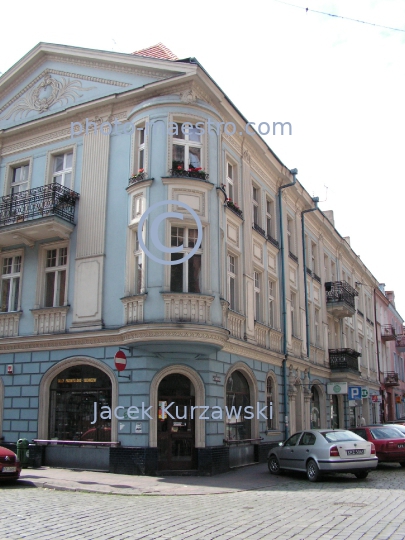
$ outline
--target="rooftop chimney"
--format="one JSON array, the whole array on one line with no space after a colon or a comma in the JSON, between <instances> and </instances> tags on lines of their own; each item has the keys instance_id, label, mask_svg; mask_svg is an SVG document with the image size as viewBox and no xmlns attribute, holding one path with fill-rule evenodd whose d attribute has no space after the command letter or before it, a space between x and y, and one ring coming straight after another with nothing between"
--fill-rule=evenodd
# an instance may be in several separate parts
<instances>
[{"instance_id":1,"label":"rooftop chimney","mask_svg":"<svg viewBox=\"0 0 405 540\"><path fill-rule=\"evenodd\" d=\"M333 226L335 226L334 217L334 215L333 210L328 210L323 212L326 218L331 222Z\"/></svg>"}]
</instances>

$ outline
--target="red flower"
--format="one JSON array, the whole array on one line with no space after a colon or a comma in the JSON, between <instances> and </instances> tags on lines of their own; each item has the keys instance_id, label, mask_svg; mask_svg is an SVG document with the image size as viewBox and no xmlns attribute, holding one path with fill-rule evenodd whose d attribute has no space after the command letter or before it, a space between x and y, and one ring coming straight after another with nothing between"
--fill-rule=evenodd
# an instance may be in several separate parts
<instances>
[{"instance_id":1,"label":"red flower","mask_svg":"<svg viewBox=\"0 0 405 540\"><path fill-rule=\"evenodd\" d=\"M179 165L178 167L177 165L177 169L179 170L182 170L183 168L183 167Z\"/></svg>"},{"instance_id":2,"label":"red flower","mask_svg":"<svg viewBox=\"0 0 405 540\"><path fill-rule=\"evenodd\" d=\"M138 173L143 173L144 172L144 168L142 168L138 170Z\"/></svg>"}]
</instances>

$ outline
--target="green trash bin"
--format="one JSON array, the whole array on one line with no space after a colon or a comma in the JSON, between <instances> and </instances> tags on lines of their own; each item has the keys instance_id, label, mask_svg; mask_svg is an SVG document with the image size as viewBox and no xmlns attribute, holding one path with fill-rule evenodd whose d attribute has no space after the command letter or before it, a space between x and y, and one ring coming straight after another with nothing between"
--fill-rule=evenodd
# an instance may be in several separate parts
<instances>
[{"instance_id":1,"label":"green trash bin","mask_svg":"<svg viewBox=\"0 0 405 540\"><path fill-rule=\"evenodd\" d=\"M29 444L28 440L24 438L25 439L19 439L17 442L17 456L21 463L22 468L23 467L27 467L27 466L29 462Z\"/></svg>"}]
</instances>

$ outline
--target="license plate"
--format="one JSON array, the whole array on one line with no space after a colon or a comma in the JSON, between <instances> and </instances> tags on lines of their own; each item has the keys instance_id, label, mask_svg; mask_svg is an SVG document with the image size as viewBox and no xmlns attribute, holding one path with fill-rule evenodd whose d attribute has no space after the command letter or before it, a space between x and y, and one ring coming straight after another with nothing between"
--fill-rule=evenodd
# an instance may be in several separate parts
<instances>
[{"instance_id":1,"label":"license plate","mask_svg":"<svg viewBox=\"0 0 405 540\"><path fill-rule=\"evenodd\" d=\"M405 444L398 444L397 447L400 448L404 448L405 446Z\"/></svg>"},{"instance_id":2,"label":"license plate","mask_svg":"<svg viewBox=\"0 0 405 540\"><path fill-rule=\"evenodd\" d=\"M2 472L5 473L13 473L17 471L17 468L15 467L3 467Z\"/></svg>"},{"instance_id":3,"label":"license plate","mask_svg":"<svg viewBox=\"0 0 405 540\"><path fill-rule=\"evenodd\" d=\"M351 450L347 450L347 455L355 455L364 454L364 449L355 449Z\"/></svg>"}]
</instances>

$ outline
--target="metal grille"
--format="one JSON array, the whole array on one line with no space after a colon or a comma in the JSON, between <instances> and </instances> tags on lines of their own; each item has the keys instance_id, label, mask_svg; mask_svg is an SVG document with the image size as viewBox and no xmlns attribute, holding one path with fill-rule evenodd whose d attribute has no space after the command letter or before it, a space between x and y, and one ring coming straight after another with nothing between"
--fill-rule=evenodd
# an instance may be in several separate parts
<instances>
[{"instance_id":1,"label":"metal grille","mask_svg":"<svg viewBox=\"0 0 405 540\"><path fill-rule=\"evenodd\" d=\"M0 226L4 226L27 221L41 217L58 216L70 222L74 221L75 204L79 194L59 184L55 183L24 191L13 195L4 196L0 198Z\"/></svg>"}]
</instances>

